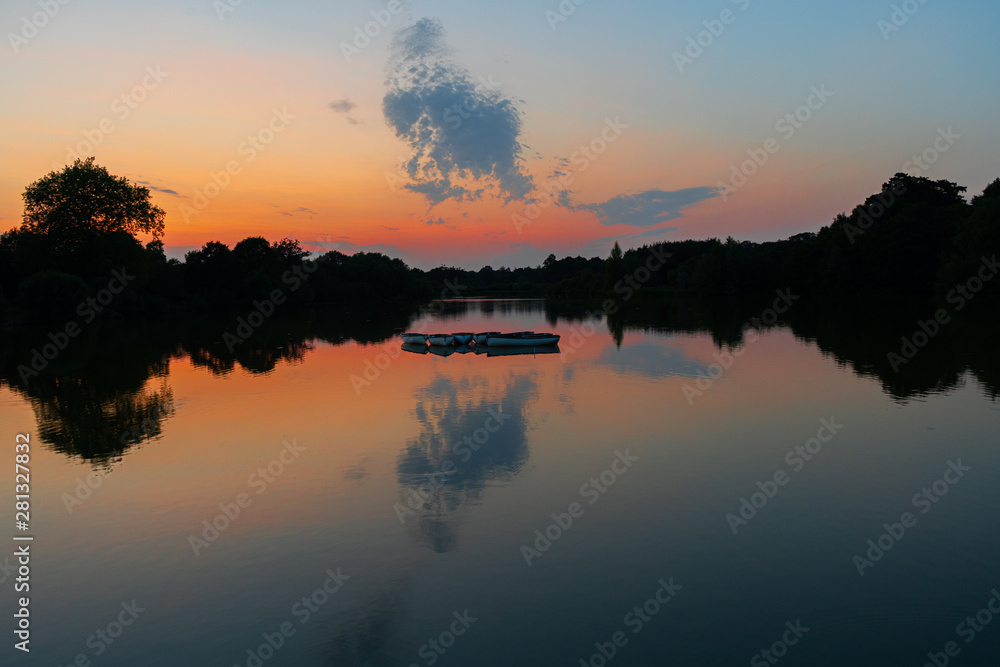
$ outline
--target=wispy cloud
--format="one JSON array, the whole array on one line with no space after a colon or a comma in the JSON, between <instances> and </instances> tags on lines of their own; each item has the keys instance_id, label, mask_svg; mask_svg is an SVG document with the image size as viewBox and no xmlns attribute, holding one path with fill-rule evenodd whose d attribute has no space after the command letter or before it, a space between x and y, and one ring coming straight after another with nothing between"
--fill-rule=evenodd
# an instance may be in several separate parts
<instances>
[{"instance_id":1,"label":"wispy cloud","mask_svg":"<svg viewBox=\"0 0 1000 667\"><path fill-rule=\"evenodd\" d=\"M357 107L357 104L346 98L334 101L329 103L328 107L336 113L345 115L345 120L353 125L361 125L363 122L347 114Z\"/></svg>"},{"instance_id":2,"label":"wispy cloud","mask_svg":"<svg viewBox=\"0 0 1000 667\"><path fill-rule=\"evenodd\" d=\"M495 186L506 202L525 197L533 188L533 181L523 168L520 138L522 126L521 113L513 101L493 90L498 83L481 76L482 85L464 68L454 63L444 41L444 29L437 19L425 18L395 34L388 66L387 91L383 99L383 114L389 126L410 148L412 155L404 167L410 181L404 187L425 197L432 206L449 199L460 201L480 198L488 186ZM470 186L468 182L476 182L478 187Z\"/></svg>"},{"instance_id":3,"label":"wispy cloud","mask_svg":"<svg viewBox=\"0 0 1000 667\"><path fill-rule=\"evenodd\" d=\"M649 227L682 217L685 208L718 195L718 190L713 187L696 187L674 191L652 190L631 194L622 194L604 202L591 204L573 204L569 199L568 193L562 192L557 203L573 210L593 211L602 225L627 225L641 227Z\"/></svg>"},{"instance_id":4,"label":"wispy cloud","mask_svg":"<svg viewBox=\"0 0 1000 667\"><path fill-rule=\"evenodd\" d=\"M136 181L137 184L142 185L150 190L156 191L177 197L183 197L178 192L172 189L165 188L161 188L153 185L145 181Z\"/></svg>"},{"instance_id":5,"label":"wispy cloud","mask_svg":"<svg viewBox=\"0 0 1000 667\"><path fill-rule=\"evenodd\" d=\"M333 112L346 114L353 110L357 105L348 99L345 98L340 100L334 101L329 103L328 107L334 111Z\"/></svg>"},{"instance_id":6,"label":"wispy cloud","mask_svg":"<svg viewBox=\"0 0 1000 667\"><path fill-rule=\"evenodd\" d=\"M315 215L315 211L305 207L300 207L287 211L282 211L280 215L291 216L302 213L306 213L311 215Z\"/></svg>"}]
</instances>

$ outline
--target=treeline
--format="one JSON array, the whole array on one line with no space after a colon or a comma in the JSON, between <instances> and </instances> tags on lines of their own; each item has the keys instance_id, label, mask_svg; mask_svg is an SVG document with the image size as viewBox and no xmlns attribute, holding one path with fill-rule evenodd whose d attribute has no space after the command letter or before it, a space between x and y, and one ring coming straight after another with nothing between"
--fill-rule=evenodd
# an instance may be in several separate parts
<instances>
[{"instance_id":1,"label":"treeline","mask_svg":"<svg viewBox=\"0 0 1000 667\"><path fill-rule=\"evenodd\" d=\"M755 243L730 238L665 242L621 252L616 243L609 259L549 256L538 268L483 268L475 271L443 266L425 272L378 253L344 254L334 250L312 259L296 240L271 241L249 236L232 247L214 240L187 254L183 262L166 258L162 241L162 211L144 202L145 189L116 180L90 161L77 163L60 174L52 174L27 188L25 224L0 236L0 321L15 323L59 322L100 313L120 318L185 316L241 309L280 290L281 303L316 306L329 304L421 302L429 299L474 296L534 296L568 300L640 293L646 298L664 294L733 295L767 294L783 287L804 294L928 297L947 294L958 286L975 287L974 294L1000 294L991 257L1000 249L1000 178L967 203L963 195L966 189L951 182L897 174L861 205L814 233L803 233L782 241ZM136 211L123 222L113 218L123 208L100 202L106 209L67 204L82 195L60 191L85 178L127 190ZM135 236L136 231L154 233L154 240L144 245Z\"/></svg>"},{"instance_id":2,"label":"treeline","mask_svg":"<svg viewBox=\"0 0 1000 667\"><path fill-rule=\"evenodd\" d=\"M986 277L996 273L991 262L1000 249L1000 178L994 181L968 204L962 194L967 189L951 182L897 174L849 214L839 215L817 233L802 233L785 240L761 243L717 239L661 243L624 252L623 264L615 279L634 277L652 251L671 254L664 267L652 274L643 286L709 294L761 294L790 286L796 293L811 294L927 297L944 294L971 281L978 295L1000 295L1000 281Z\"/></svg>"},{"instance_id":3,"label":"treeline","mask_svg":"<svg viewBox=\"0 0 1000 667\"><path fill-rule=\"evenodd\" d=\"M0 238L0 317L16 323L58 322L87 316L93 312L120 317L182 317L236 309L280 291L282 303L305 305L359 301L424 301L431 292L428 282L400 261L377 253L360 253L350 256L333 251L311 262L297 241L285 239L272 243L261 237L248 237L231 248L221 242L210 242L200 249L187 253L183 262L166 258L160 240L143 245L125 231L90 236L68 257L53 252L31 232L17 230Z\"/></svg>"},{"instance_id":4,"label":"treeline","mask_svg":"<svg viewBox=\"0 0 1000 667\"><path fill-rule=\"evenodd\" d=\"M789 287L800 294L914 298L945 297L960 285L970 296L1000 295L1000 281L982 277L997 273L991 263L994 254L1000 252L1000 178L967 203L963 195L967 188L945 180L935 180L898 173L849 214L838 215L830 225L780 241L757 243L730 238L657 243L621 252L616 245L608 259L573 257L559 259L550 254L540 267L515 269L485 267L477 271L441 267L428 272L413 271L439 287L448 279L466 286L465 295L534 296L562 299L590 299L610 293L620 299L637 294L650 298L668 294L693 294L705 296L768 294ZM955 299L969 300L960 294Z\"/></svg>"}]
</instances>

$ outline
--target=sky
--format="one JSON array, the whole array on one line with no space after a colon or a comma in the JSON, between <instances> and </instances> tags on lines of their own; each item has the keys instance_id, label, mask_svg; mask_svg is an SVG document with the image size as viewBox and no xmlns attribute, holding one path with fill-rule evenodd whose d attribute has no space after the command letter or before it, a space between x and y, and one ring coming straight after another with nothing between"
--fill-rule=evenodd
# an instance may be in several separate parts
<instances>
[{"instance_id":1,"label":"sky","mask_svg":"<svg viewBox=\"0 0 1000 667\"><path fill-rule=\"evenodd\" d=\"M659 241L720 237L765 241L816 230L863 201L898 171L957 182L975 195L1000 175L1000 91L995 75L1000 4L992 0L686 1L514 0L498 3L421 0L289 0L5 0L0 9L0 82L0 230L20 225L24 187L80 157L92 156L112 173L150 188L154 202L166 211L166 252L175 258L214 239L232 245L244 237L297 238L310 251L379 251L418 267L538 266L547 256L606 256L616 239L625 249Z\"/></svg>"}]
</instances>

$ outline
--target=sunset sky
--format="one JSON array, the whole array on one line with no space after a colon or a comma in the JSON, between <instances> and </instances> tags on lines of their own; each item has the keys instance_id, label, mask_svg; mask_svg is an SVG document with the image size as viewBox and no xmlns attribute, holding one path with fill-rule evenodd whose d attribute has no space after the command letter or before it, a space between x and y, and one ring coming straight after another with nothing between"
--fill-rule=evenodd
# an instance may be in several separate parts
<instances>
[{"instance_id":1,"label":"sunset sky","mask_svg":"<svg viewBox=\"0 0 1000 667\"><path fill-rule=\"evenodd\" d=\"M232 244L247 236L294 237L310 250L380 251L422 268L538 265L547 255L606 255L615 238L626 248L663 240L733 236L761 242L815 229L859 203L897 171L958 182L975 195L1000 174L1000 93L995 72L1000 5L991 0L790 2L751 0L610 2L599 0L510 0L499 2L294 0L7 0L2 4L0 230L20 224L24 186L77 157L93 156L112 172L152 188L154 201L166 211L168 255L176 257L213 239Z\"/></svg>"}]
</instances>

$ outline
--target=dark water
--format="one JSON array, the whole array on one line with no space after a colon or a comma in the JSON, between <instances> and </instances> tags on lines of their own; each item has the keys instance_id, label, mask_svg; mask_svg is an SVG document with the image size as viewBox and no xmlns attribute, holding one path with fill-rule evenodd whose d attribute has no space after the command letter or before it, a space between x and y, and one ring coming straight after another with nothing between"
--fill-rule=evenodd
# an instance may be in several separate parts
<instances>
[{"instance_id":1,"label":"dark water","mask_svg":"<svg viewBox=\"0 0 1000 667\"><path fill-rule=\"evenodd\" d=\"M333 317L307 312L267 322L252 339L230 351L221 338L236 318L173 330L109 327L57 358L43 374L23 380L16 369L40 338L9 339L3 349L0 424L12 469L16 433L30 433L31 523L27 534L14 529L13 475L4 483L2 516L11 536L31 534L31 664L158 665L851 665L1000 665L1000 480L997 323L985 315L954 318L902 365L889 358L935 309L801 302L774 320L764 304L657 304L595 319L586 309L524 301L448 302L429 313L358 311ZM559 353L516 355L403 353L395 335L402 331L536 330L562 334ZM0 558L5 622L3 664L15 664L12 540Z\"/></svg>"}]
</instances>

